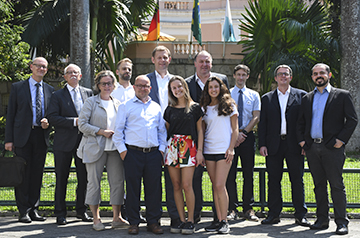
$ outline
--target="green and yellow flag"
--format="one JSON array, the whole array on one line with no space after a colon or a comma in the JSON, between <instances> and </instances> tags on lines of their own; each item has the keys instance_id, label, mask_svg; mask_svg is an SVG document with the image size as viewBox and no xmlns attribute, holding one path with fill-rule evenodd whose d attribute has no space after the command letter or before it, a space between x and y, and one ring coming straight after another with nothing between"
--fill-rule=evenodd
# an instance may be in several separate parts
<instances>
[{"instance_id":1,"label":"green and yellow flag","mask_svg":"<svg viewBox=\"0 0 360 238\"><path fill-rule=\"evenodd\" d=\"M192 22L191 29L193 33L194 38L198 41L200 45L202 45L201 28L200 13L200 9L199 0L194 0L193 11L192 18Z\"/></svg>"}]
</instances>

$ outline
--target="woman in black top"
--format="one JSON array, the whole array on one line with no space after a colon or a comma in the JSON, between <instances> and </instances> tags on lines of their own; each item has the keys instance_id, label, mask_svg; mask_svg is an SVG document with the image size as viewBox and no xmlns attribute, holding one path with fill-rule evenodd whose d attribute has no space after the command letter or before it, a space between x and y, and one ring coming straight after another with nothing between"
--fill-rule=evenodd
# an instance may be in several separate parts
<instances>
[{"instance_id":1,"label":"woman in black top","mask_svg":"<svg viewBox=\"0 0 360 238\"><path fill-rule=\"evenodd\" d=\"M166 109L164 115L168 132L168 142L167 151L165 157L165 164L168 168L173 185L174 191L174 198L180 218L182 223L172 226L170 232L175 233L191 234L195 231L194 222L194 216L195 198L192 183L195 166L204 165L204 158L202 153L204 137L202 127L202 111L200 106L191 99L187 84L183 78L179 76L174 76L169 80L168 87L169 105ZM184 190L188 212L188 218L186 223L184 205L183 190Z\"/></svg>"}]
</instances>

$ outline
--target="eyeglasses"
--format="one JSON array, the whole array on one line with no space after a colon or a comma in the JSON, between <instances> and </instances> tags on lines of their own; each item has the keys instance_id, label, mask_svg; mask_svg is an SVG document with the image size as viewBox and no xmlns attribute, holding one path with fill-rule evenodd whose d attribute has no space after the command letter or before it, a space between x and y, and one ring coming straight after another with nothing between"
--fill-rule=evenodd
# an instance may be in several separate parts
<instances>
[{"instance_id":1,"label":"eyeglasses","mask_svg":"<svg viewBox=\"0 0 360 238\"><path fill-rule=\"evenodd\" d=\"M286 76L286 77L291 75L287 72L283 72L285 73L279 72L281 73L277 73L276 76L281 77L282 76Z\"/></svg>"},{"instance_id":2,"label":"eyeglasses","mask_svg":"<svg viewBox=\"0 0 360 238\"><path fill-rule=\"evenodd\" d=\"M47 69L47 66L43 65L35 64L31 64L35 66L39 69Z\"/></svg>"},{"instance_id":3,"label":"eyeglasses","mask_svg":"<svg viewBox=\"0 0 360 238\"><path fill-rule=\"evenodd\" d=\"M110 86L109 87L113 85L113 83L111 82L101 82L98 84L104 87L106 86Z\"/></svg>"},{"instance_id":4,"label":"eyeglasses","mask_svg":"<svg viewBox=\"0 0 360 238\"><path fill-rule=\"evenodd\" d=\"M133 85L139 88L140 89L149 89L150 87L150 85Z\"/></svg>"},{"instance_id":5,"label":"eyeglasses","mask_svg":"<svg viewBox=\"0 0 360 238\"><path fill-rule=\"evenodd\" d=\"M81 73L77 71L76 71L69 71L65 73L68 75L74 74L77 75Z\"/></svg>"}]
</instances>

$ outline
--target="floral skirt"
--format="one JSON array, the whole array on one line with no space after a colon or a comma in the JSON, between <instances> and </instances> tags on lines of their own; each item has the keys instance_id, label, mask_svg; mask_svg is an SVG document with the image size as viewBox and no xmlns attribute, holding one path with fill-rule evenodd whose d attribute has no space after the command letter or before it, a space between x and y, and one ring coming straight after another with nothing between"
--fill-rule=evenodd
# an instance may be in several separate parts
<instances>
[{"instance_id":1,"label":"floral skirt","mask_svg":"<svg viewBox=\"0 0 360 238\"><path fill-rule=\"evenodd\" d=\"M197 152L195 142L192 140L191 135L173 135L168 141L168 143L165 158L165 165L166 165L179 168L186 167L195 166L196 164L196 154Z\"/></svg>"}]
</instances>

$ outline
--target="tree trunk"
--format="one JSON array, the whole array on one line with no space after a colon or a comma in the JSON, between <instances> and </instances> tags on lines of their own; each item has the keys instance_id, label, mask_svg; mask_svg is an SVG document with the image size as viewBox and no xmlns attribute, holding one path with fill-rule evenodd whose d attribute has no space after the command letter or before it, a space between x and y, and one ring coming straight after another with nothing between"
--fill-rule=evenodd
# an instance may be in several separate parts
<instances>
[{"instance_id":1,"label":"tree trunk","mask_svg":"<svg viewBox=\"0 0 360 238\"><path fill-rule=\"evenodd\" d=\"M89 0L70 0L70 9L71 13L70 20L70 58L71 62L77 65L81 68L82 74L82 79L79 83L85 87L91 88L93 79L92 74L90 62L90 5Z\"/></svg>"},{"instance_id":2,"label":"tree trunk","mask_svg":"<svg viewBox=\"0 0 360 238\"><path fill-rule=\"evenodd\" d=\"M360 39L360 1L356 0L348 0L346 1L341 1L341 48L342 52L341 69L341 83L343 88L349 90L352 95L358 117L360 116L360 77L359 79L360 71L360 49L359 45ZM359 151L360 147L360 128L359 123L346 148L347 151Z\"/></svg>"}]
</instances>

